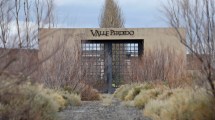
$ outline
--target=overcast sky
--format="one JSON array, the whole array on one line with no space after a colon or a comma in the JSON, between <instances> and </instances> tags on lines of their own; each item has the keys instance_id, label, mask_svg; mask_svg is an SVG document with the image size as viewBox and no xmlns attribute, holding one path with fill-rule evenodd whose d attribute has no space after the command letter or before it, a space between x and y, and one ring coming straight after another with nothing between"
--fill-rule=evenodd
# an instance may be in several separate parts
<instances>
[{"instance_id":1,"label":"overcast sky","mask_svg":"<svg viewBox=\"0 0 215 120\"><path fill-rule=\"evenodd\" d=\"M98 28L99 26L99 16L101 12L103 4L104 4L104 0L56 0L56 9L58 17L58 21L59 27L65 27L86 28ZM130 28L139 28L144 27L148 28L155 27L168 27L160 10L162 5L165 1L166 0L118 0L120 6L123 12L123 13L125 20L125 27Z\"/></svg>"}]
</instances>

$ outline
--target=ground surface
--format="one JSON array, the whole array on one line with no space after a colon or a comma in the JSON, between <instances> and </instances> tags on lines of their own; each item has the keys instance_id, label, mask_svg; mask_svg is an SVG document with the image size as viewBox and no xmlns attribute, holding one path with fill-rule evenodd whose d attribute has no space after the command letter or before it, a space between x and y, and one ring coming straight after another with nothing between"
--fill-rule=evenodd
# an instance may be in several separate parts
<instances>
[{"instance_id":1,"label":"ground surface","mask_svg":"<svg viewBox=\"0 0 215 120\"><path fill-rule=\"evenodd\" d=\"M107 100L105 104L104 101L103 101L83 102L81 106L70 107L67 109L59 113L60 115L61 120L150 120L150 119L143 117L141 110L139 110L133 107L127 107L119 102L118 100L114 100L110 99L112 100L108 103Z\"/></svg>"}]
</instances>

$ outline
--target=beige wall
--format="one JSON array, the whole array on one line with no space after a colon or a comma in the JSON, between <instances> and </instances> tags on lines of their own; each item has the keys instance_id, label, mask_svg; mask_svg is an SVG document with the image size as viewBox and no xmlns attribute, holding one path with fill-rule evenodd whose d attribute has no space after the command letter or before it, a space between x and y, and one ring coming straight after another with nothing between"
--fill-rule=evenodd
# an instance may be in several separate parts
<instances>
[{"instance_id":1,"label":"beige wall","mask_svg":"<svg viewBox=\"0 0 215 120\"><path fill-rule=\"evenodd\" d=\"M127 41L138 39L144 40L144 53L143 57L144 57L143 61L138 62L138 66L131 65L136 71L136 77L146 79L144 75L147 74L154 75L154 73L159 72L159 74L162 69L165 76L169 79L176 79L177 76L181 76L185 67L186 63L186 48L180 43L180 39L174 31L174 29L168 28L133 28L125 29L127 28L117 29L99 29L93 28L93 29L88 28L84 29L40 29L39 34L39 59L42 60L48 58L42 65L41 69L45 67L44 73L51 76L52 80L56 77L56 81L62 80L62 78L59 78L57 72L63 73L67 73L68 70L63 68L56 66L62 63L59 62L68 62L64 66L74 66L76 64L80 65L80 53L76 54L78 48L80 51L81 43L80 45L81 40L129 40ZM114 31L132 31L132 35L115 35L111 34L112 30ZM96 31L96 30L104 32L107 32L108 35L97 36L93 36L91 30ZM185 29L179 29L182 35L182 38L185 39ZM80 67L77 66L75 74L81 73ZM160 51L156 52L152 51L163 50L159 48L164 48L164 51L162 51L161 55L157 55ZM161 57L160 66L164 67L166 68L161 69L157 63L159 60ZM165 47L166 48L174 50L173 52L166 51ZM145 70L149 72L139 74L139 72L144 72ZM69 56L68 60L65 56ZM87 78L88 81L92 79ZM53 57L49 58L49 57L53 55ZM60 69L59 71L55 69ZM74 69L73 67L70 69Z\"/></svg>"},{"instance_id":2,"label":"beige wall","mask_svg":"<svg viewBox=\"0 0 215 120\"><path fill-rule=\"evenodd\" d=\"M42 53L49 53L59 47L63 44L65 44L64 48L65 47L70 49L75 42L79 42L82 40L126 40L143 39L144 41L144 52L145 52L150 49L152 50L159 47L163 48L168 47L174 49L176 52L181 53L185 55L186 54L186 50L184 46L180 43L180 39L179 38L172 28L117 28L111 29L113 28L103 28L105 29L96 28L70 29L61 28L57 29L40 29L39 34L39 39L40 49L39 56L40 58ZM113 31L133 31L132 34L134 33L134 35L111 35L111 31L113 34ZM93 36L91 30L96 31L96 30L100 31L109 32L109 36ZM180 29L180 31L184 38L185 38L185 31L184 29Z\"/></svg>"},{"instance_id":3,"label":"beige wall","mask_svg":"<svg viewBox=\"0 0 215 120\"><path fill-rule=\"evenodd\" d=\"M175 55L173 62L177 62L178 63L173 63L169 66L173 69L177 69L175 71L181 70L182 72L186 64L186 50L185 46L180 43L180 39L174 31L174 29L168 28L149 28L145 29L143 28L135 29L131 28L127 29L123 28L124 29L92 29L86 28L88 29L41 29L39 32L39 45L40 49L38 55L40 60L42 60L53 55L58 51L57 55L51 59L45 60L47 61L43 63L43 67L50 69L47 71L52 71L52 68L53 64L58 64L60 63L56 63L56 59L63 55L62 51L64 51L65 47L67 52L68 50L73 59L79 58L76 56L81 54L75 54L75 51L76 53L78 47L81 47L81 43L80 45L81 40L131 40L140 39L144 40L144 53L143 57L146 58L152 55L153 56L150 52L154 50L162 50L159 48L164 48L164 52L167 53L166 55L168 56L168 51L165 51L165 47L174 51L173 55ZM110 32L111 30L118 31L134 31L134 35L111 35L109 32L109 36L93 36L91 32L91 30L108 31ZM183 36L184 39L185 37L185 31L184 29L180 29L180 31ZM167 64L171 64L169 63L168 62L168 58L164 59L167 60ZM160 52L154 52L156 54ZM179 74L179 71L175 73Z\"/></svg>"}]
</instances>

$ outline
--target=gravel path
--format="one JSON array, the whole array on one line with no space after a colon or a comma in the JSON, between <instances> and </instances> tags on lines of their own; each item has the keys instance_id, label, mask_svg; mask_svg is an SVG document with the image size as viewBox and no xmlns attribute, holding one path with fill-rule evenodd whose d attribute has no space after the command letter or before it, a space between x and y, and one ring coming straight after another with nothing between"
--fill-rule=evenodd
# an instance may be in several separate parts
<instances>
[{"instance_id":1,"label":"gravel path","mask_svg":"<svg viewBox=\"0 0 215 120\"><path fill-rule=\"evenodd\" d=\"M69 107L69 108L59 113L61 120L151 120L147 118L144 118L141 111L133 107L127 107L123 105L118 101L113 99L110 105L104 105L102 101L87 102L83 102L82 105L82 106Z\"/></svg>"}]
</instances>

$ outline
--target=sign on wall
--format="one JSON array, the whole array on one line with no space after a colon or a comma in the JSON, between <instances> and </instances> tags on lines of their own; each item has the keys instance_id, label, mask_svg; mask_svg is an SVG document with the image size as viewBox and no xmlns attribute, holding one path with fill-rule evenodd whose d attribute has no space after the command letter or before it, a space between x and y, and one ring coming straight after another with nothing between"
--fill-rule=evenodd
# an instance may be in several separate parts
<instances>
[{"instance_id":1,"label":"sign on wall","mask_svg":"<svg viewBox=\"0 0 215 120\"><path fill-rule=\"evenodd\" d=\"M106 37L111 36L132 36L136 33L133 31L123 31L109 30L103 30L105 31L101 30L90 30L93 37L108 36Z\"/></svg>"}]
</instances>

